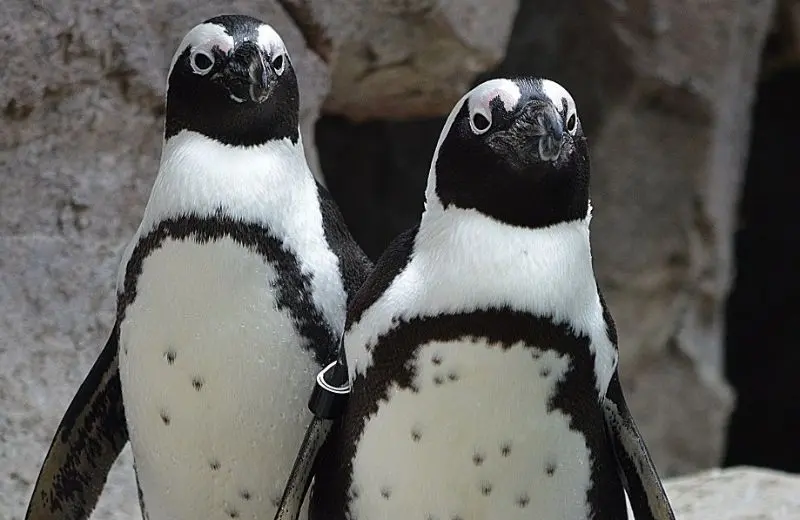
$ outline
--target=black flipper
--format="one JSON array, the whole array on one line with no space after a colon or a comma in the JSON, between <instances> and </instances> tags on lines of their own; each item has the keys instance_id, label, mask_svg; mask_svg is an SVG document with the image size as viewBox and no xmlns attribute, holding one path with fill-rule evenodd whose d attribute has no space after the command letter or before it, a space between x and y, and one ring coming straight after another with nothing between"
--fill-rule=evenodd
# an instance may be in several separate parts
<instances>
[{"instance_id":1,"label":"black flipper","mask_svg":"<svg viewBox=\"0 0 800 520\"><path fill-rule=\"evenodd\" d=\"M318 460L318 454L327 441L336 420L340 418L344 412L350 390L347 367L344 352L344 346L340 344L338 358L318 373L315 386L309 401L308 406L314 416L308 428L286 486L278 509L273 520L297 520L304 500L311 483Z\"/></svg>"},{"instance_id":2,"label":"black flipper","mask_svg":"<svg viewBox=\"0 0 800 520\"><path fill-rule=\"evenodd\" d=\"M89 518L99 500L109 472L128 440L128 432L124 414L118 365L118 350L119 328L115 325L111 335L101 353L77 392L61 421L42 466L25 516L25 520L85 520Z\"/></svg>"},{"instance_id":3,"label":"black flipper","mask_svg":"<svg viewBox=\"0 0 800 520\"><path fill-rule=\"evenodd\" d=\"M606 428L613 447L620 475L628 495L634 515L636 520L674 520L675 517L662 484L644 441L641 436L625 401L617 371L615 371L608 388L603 404Z\"/></svg>"}]
</instances>

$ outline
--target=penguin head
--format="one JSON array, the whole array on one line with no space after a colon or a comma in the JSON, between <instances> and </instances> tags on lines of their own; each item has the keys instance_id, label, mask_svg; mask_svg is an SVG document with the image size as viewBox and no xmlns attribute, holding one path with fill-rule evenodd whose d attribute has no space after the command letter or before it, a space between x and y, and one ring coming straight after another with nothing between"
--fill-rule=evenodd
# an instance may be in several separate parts
<instances>
[{"instance_id":1,"label":"penguin head","mask_svg":"<svg viewBox=\"0 0 800 520\"><path fill-rule=\"evenodd\" d=\"M292 63L282 38L271 26L252 17L241 15L222 15L207 20L191 29L185 36L173 57L168 78L165 138L169 138L183 130L194 131L226 144L237 146L250 146L262 144L273 139L289 138L294 142L298 140L299 98L298 83Z\"/></svg>"},{"instance_id":2,"label":"penguin head","mask_svg":"<svg viewBox=\"0 0 800 520\"><path fill-rule=\"evenodd\" d=\"M536 78L494 79L480 84L464 95L454 107L442 131L434 156L426 195L429 201L434 197L446 208L451 205L463 209L472 209L509 225L538 228L562 222L586 218L589 207L589 157L587 144L573 98L566 89L554 81Z\"/></svg>"}]
</instances>

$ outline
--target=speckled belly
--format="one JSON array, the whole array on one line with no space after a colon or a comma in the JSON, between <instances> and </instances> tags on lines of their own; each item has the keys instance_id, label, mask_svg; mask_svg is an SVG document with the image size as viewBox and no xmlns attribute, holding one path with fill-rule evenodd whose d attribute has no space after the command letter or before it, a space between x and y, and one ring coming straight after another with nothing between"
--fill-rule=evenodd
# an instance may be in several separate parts
<instances>
[{"instance_id":1,"label":"speckled belly","mask_svg":"<svg viewBox=\"0 0 800 520\"><path fill-rule=\"evenodd\" d=\"M128 307L120 331L120 371L125 409L139 482L149 520L189 520L245 518L271 519L310 418L306 403L317 367L310 352L301 349L302 342L288 313L276 307L271 287L277 277L272 267L258 255L226 238L209 244L168 240L144 261L135 299Z\"/></svg>"},{"instance_id":2,"label":"speckled belly","mask_svg":"<svg viewBox=\"0 0 800 520\"><path fill-rule=\"evenodd\" d=\"M350 491L350 511L354 520L531 520L581 520L589 518L587 494L591 484L590 454L583 433L570 428L570 416L547 405L559 382L566 376L572 360L568 355L522 343L503 348L479 340L426 343L419 348L412 362L414 378L409 387L391 386L387 399L380 402L376 412L367 418L363 433L357 443Z\"/></svg>"}]
</instances>

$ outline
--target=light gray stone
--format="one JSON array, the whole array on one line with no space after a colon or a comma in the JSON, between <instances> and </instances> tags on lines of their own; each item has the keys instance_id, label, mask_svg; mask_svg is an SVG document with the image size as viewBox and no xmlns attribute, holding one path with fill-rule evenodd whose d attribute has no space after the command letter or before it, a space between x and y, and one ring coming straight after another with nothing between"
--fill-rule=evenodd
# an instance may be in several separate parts
<instances>
[{"instance_id":1,"label":"light gray stone","mask_svg":"<svg viewBox=\"0 0 800 520\"><path fill-rule=\"evenodd\" d=\"M674 509L677 520L800 520L800 476L781 472L748 467L738 467L724 470L715 469L701 473L671 480L665 483L665 487Z\"/></svg>"},{"instance_id":2,"label":"light gray stone","mask_svg":"<svg viewBox=\"0 0 800 520\"><path fill-rule=\"evenodd\" d=\"M332 76L331 91L324 105L325 112L345 115L352 120L383 119L404 119L435 116L448 113L453 104L469 87L476 76L497 64L503 56L519 0L466 0L457 2L446 0L281 0L283 4L302 28L312 46L330 65Z\"/></svg>"},{"instance_id":3,"label":"light gray stone","mask_svg":"<svg viewBox=\"0 0 800 520\"><path fill-rule=\"evenodd\" d=\"M2 404L0 422L0 518L18 520L22 518L41 463L62 415L99 352L110 330L114 309L113 273L124 242L115 240L54 238L39 235L0 237L0 400ZM108 489L99 505L95 518L111 518L118 514L139 514L130 455L127 447L109 478Z\"/></svg>"}]
</instances>

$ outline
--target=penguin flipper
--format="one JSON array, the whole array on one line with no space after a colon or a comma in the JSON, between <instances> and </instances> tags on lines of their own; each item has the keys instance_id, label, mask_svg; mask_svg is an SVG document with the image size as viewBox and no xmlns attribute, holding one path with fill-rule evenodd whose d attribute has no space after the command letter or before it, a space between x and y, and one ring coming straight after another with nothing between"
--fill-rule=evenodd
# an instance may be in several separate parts
<instances>
[{"instance_id":1,"label":"penguin flipper","mask_svg":"<svg viewBox=\"0 0 800 520\"><path fill-rule=\"evenodd\" d=\"M652 459L628 408L623 394L617 370L615 371L603 402L606 429L611 441L615 455L619 472L627 492L634 515L636 520L674 520L675 516Z\"/></svg>"},{"instance_id":2,"label":"penguin flipper","mask_svg":"<svg viewBox=\"0 0 800 520\"><path fill-rule=\"evenodd\" d=\"M25 517L26 520L85 520L89 518L97 503L104 487L109 471L128 440L128 432L124 412L118 366L118 351L119 329L116 325L103 350L79 388L62 419L40 470Z\"/></svg>"}]
</instances>

